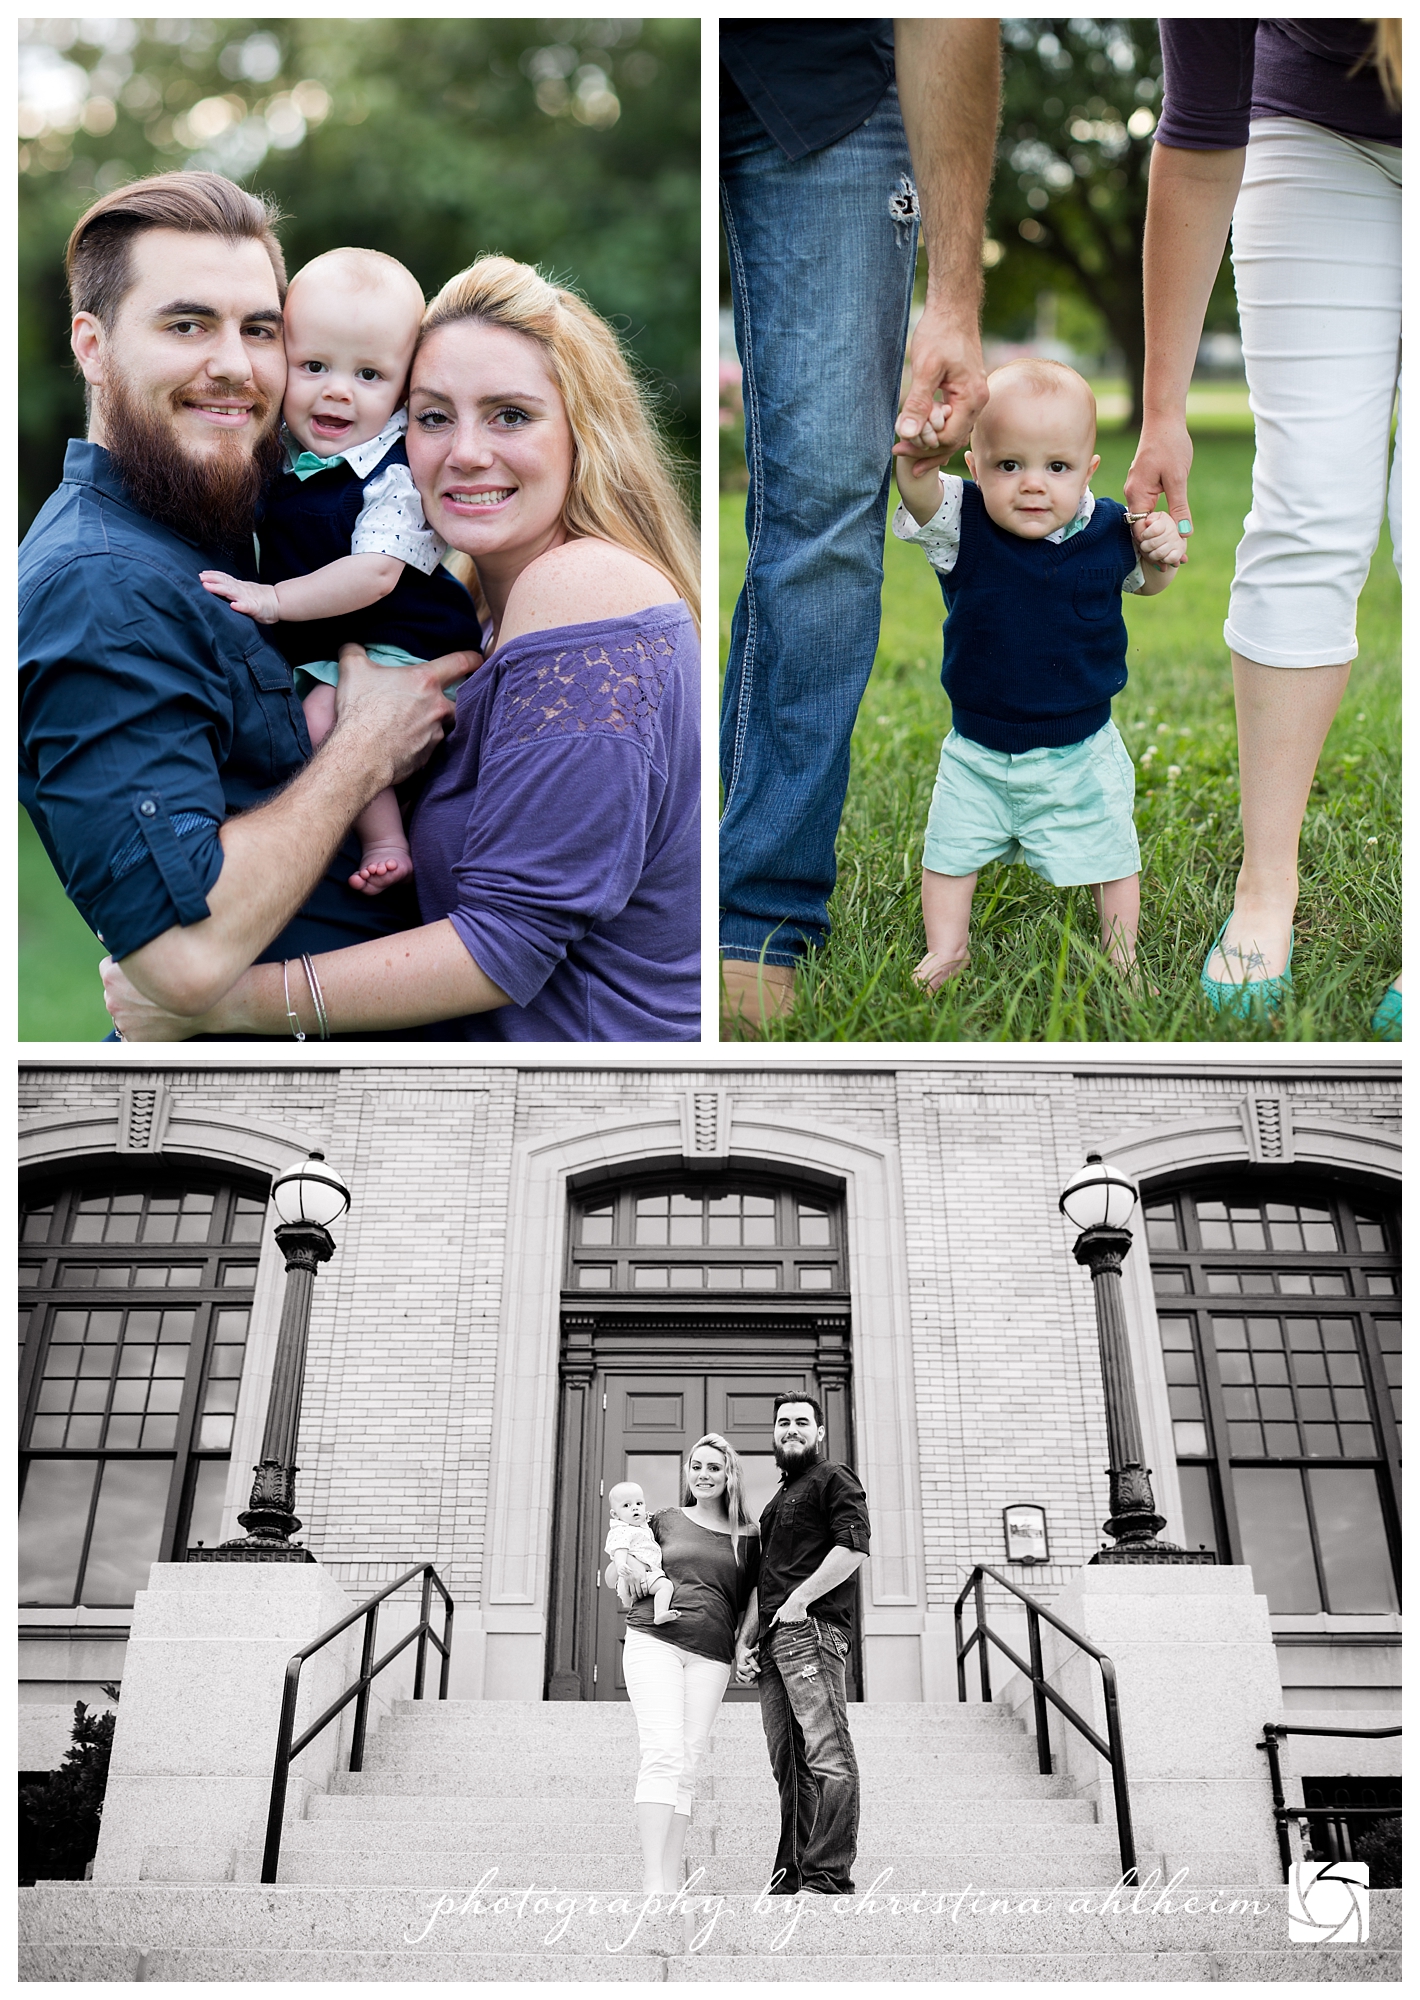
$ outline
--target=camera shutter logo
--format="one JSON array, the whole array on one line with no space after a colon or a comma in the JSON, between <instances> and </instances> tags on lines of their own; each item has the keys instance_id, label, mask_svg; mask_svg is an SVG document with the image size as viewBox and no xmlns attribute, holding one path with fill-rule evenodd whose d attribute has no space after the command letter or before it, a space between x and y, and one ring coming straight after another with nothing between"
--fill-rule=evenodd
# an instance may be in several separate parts
<instances>
[{"instance_id":1,"label":"camera shutter logo","mask_svg":"<svg viewBox=\"0 0 1420 2000\"><path fill-rule=\"evenodd\" d=\"M1359 1861L1294 1862L1288 1874L1289 1942L1294 1943L1365 1944L1369 1936L1369 1866Z\"/></svg>"}]
</instances>

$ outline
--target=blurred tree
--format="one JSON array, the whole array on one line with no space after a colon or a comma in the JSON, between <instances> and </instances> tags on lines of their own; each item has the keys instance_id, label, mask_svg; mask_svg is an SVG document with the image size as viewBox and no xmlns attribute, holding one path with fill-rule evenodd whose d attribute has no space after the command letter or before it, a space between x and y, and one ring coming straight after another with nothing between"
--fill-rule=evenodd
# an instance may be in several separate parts
<instances>
[{"instance_id":1,"label":"blurred tree","mask_svg":"<svg viewBox=\"0 0 1420 2000\"><path fill-rule=\"evenodd\" d=\"M988 213L987 324L1022 335L1042 288L1077 294L1097 312L1123 357L1131 402L1130 425L1138 424L1143 370L1142 257L1149 152L1161 102L1162 70L1157 23L1151 16L1126 19L1011 19L1003 21L1003 114L997 173ZM1225 260L1205 323L1210 332L1236 327L1230 264Z\"/></svg>"},{"instance_id":2,"label":"blurred tree","mask_svg":"<svg viewBox=\"0 0 1420 2000\"><path fill-rule=\"evenodd\" d=\"M20 88L20 455L22 528L60 478L65 437L82 433L82 401L69 354L61 253L70 227L96 195L144 174L190 165L212 168L275 198L290 219L280 229L290 269L347 241L383 250L404 260L429 294L478 254L497 249L575 285L616 326L656 392L668 435L688 455L697 449L699 421L699 23L692 19L33 19L22 25Z\"/></svg>"}]
</instances>

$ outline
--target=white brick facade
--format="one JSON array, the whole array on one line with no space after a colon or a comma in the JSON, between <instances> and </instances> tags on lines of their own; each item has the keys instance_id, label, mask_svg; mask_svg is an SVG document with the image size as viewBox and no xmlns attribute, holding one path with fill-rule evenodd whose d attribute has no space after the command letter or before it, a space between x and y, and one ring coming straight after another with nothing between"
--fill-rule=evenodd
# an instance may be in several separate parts
<instances>
[{"instance_id":1,"label":"white brick facade","mask_svg":"<svg viewBox=\"0 0 1420 2000\"><path fill-rule=\"evenodd\" d=\"M297 1497L310 1546L354 1595L418 1560L434 1558L460 1603L457 1692L498 1696L540 1689L546 1637L558 1391L558 1332L569 1174L648 1158L777 1162L833 1173L844 1185L852 1305L856 1454L875 1514L874 1556L865 1593L865 1674L868 1699L954 1699L950 1608L973 1560L1002 1561L1001 1507L1033 1500L1048 1510L1052 1563L1029 1586L1048 1598L1098 1546L1106 1502L1104 1421L1090 1279L1073 1264L1057 1193L1091 1147L1136 1176L1251 1161L1339 1166L1377 1182L1398 1172L1399 1079L1396 1065L1274 1061L1253 1072L1239 1065L1008 1059L827 1065L546 1068L511 1063L391 1065L365 1060L300 1067L30 1067L21 1076L21 1172L121 1155L238 1164L262 1174L317 1146L348 1179L354 1202L314 1290ZM284 1279L267 1232L223 1525L233 1535L257 1451ZM1180 1518L1143 1236L1125 1269L1142 1418L1161 1511ZM117 1669L82 1665L77 1632L93 1635L93 1616L23 1613L23 1629L53 1631L29 1656L36 1701L71 1700Z\"/></svg>"}]
</instances>

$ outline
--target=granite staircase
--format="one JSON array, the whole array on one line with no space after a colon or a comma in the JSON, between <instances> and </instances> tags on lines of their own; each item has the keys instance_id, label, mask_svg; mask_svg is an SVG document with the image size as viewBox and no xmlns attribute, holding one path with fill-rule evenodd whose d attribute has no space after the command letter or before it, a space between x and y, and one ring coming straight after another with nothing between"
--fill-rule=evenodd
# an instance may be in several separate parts
<instances>
[{"instance_id":1,"label":"granite staircase","mask_svg":"<svg viewBox=\"0 0 1420 2000\"><path fill-rule=\"evenodd\" d=\"M984 1980L1081 1981L1398 1980L1399 1892L1373 1893L1368 1945L1288 1945L1285 1889L1252 1881L1235 1857L1219 1854L1159 1903L1170 1865L1141 1832L1141 1874L1161 1870L1159 1887L1119 1892L1116 1837L1063 1777L1042 1777L1025 1729L1000 1706L855 1706L850 1717L864 1785L855 1899L765 1898L778 1812L756 1706L723 1707L688 1840L689 1887L671 1907L644 1904L631 1798L636 1746L631 1712L620 1704L399 1702L371 1739L363 1772L339 1777L285 1833L278 1885L261 1886L254 1848L228 1883L42 1884L21 1893L22 1979L71 1982Z\"/></svg>"}]
</instances>

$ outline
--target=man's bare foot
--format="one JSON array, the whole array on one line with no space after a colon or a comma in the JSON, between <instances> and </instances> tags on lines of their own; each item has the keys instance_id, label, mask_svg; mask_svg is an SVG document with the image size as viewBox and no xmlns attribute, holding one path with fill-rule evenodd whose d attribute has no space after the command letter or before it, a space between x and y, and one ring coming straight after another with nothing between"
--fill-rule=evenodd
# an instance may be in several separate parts
<instances>
[{"instance_id":1,"label":"man's bare foot","mask_svg":"<svg viewBox=\"0 0 1420 2000\"><path fill-rule=\"evenodd\" d=\"M413 869L409 849L405 848L371 848L364 853L361 866L349 879L349 886L368 895L376 895L412 875Z\"/></svg>"},{"instance_id":2,"label":"man's bare foot","mask_svg":"<svg viewBox=\"0 0 1420 2000\"><path fill-rule=\"evenodd\" d=\"M668 1608L663 1611L658 1610L653 1613L653 1623L658 1625L676 1620L682 1615L678 1609Z\"/></svg>"},{"instance_id":3,"label":"man's bare foot","mask_svg":"<svg viewBox=\"0 0 1420 2000\"><path fill-rule=\"evenodd\" d=\"M792 1009L795 996L795 975L793 967L725 958L722 962L722 1033L752 1036L769 1021L780 1019Z\"/></svg>"},{"instance_id":4,"label":"man's bare foot","mask_svg":"<svg viewBox=\"0 0 1420 2000\"><path fill-rule=\"evenodd\" d=\"M912 977L915 982L933 994L947 981L960 975L969 963L969 949L964 945L954 950L928 953L913 970Z\"/></svg>"}]
</instances>

